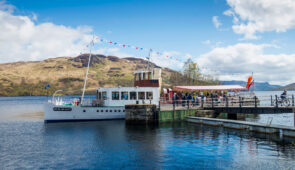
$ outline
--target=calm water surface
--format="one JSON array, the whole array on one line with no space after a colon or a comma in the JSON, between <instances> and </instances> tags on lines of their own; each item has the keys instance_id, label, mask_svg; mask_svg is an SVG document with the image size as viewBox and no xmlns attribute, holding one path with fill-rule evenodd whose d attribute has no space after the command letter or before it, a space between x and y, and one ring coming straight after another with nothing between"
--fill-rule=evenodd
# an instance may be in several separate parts
<instances>
[{"instance_id":1,"label":"calm water surface","mask_svg":"<svg viewBox=\"0 0 295 170\"><path fill-rule=\"evenodd\" d=\"M157 126L126 126L124 121L100 121L94 122L56 123L44 124L43 121L42 103L46 101L46 97L9 97L7 98L0 98L0 169L14 169L18 168L23 169L78 169L82 168L91 169L191 169L202 168L213 169L294 169L295 165L295 139L244 132L234 130L190 124L182 122L166 124L161 124ZM291 119L290 126L293 119L292 114L283 114L284 116L274 118L278 124L283 123ZM261 116L253 119L253 121L265 121L265 117Z\"/></svg>"}]
</instances>

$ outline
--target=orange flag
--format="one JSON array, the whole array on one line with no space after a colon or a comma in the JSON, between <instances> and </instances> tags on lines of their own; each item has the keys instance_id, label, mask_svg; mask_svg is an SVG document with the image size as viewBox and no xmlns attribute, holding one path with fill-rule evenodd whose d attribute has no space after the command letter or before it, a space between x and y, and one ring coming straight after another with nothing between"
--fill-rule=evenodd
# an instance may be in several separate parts
<instances>
[{"instance_id":1,"label":"orange flag","mask_svg":"<svg viewBox=\"0 0 295 170\"><path fill-rule=\"evenodd\" d=\"M246 87L248 90L250 88L250 84L252 80L252 76L250 76L249 75L248 80ZM251 85L252 85L252 84L251 83Z\"/></svg>"}]
</instances>

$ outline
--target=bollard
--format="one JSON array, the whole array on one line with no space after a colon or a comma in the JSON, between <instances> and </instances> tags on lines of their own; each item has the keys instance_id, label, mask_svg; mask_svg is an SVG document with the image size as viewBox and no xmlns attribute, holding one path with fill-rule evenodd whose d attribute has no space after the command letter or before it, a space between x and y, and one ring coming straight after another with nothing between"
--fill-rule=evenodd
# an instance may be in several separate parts
<instances>
[{"instance_id":1,"label":"bollard","mask_svg":"<svg viewBox=\"0 0 295 170\"><path fill-rule=\"evenodd\" d=\"M276 94L275 96L275 104L276 102L275 107L278 107L278 99Z\"/></svg>"},{"instance_id":2,"label":"bollard","mask_svg":"<svg viewBox=\"0 0 295 170\"><path fill-rule=\"evenodd\" d=\"M273 102L272 95L271 96L271 106L273 106Z\"/></svg>"},{"instance_id":3,"label":"bollard","mask_svg":"<svg viewBox=\"0 0 295 170\"><path fill-rule=\"evenodd\" d=\"M254 96L254 103L256 109L257 107L257 98L258 97Z\"/></svg>"}]
</instances>

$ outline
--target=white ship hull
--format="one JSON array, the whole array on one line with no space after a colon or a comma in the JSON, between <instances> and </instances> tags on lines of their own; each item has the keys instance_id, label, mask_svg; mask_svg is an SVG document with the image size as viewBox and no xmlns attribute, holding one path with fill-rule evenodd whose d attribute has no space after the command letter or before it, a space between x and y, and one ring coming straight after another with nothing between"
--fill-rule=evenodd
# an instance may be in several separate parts
<instances>
[{"instance_id":1,"label":"white ship hull","mask_svg":"<svg viewBox=\"0 0 295 170\"><path fill-rule=\"evenodd\" d=\"M125 107L123 106L112 106L96 107L92 107L70 106L63 106L55 105L51 103L46 103L44 106L44 121L47 122L69 121L85 121L96 120L121 119L125 119Z\"/></svg>"}]
</instances>

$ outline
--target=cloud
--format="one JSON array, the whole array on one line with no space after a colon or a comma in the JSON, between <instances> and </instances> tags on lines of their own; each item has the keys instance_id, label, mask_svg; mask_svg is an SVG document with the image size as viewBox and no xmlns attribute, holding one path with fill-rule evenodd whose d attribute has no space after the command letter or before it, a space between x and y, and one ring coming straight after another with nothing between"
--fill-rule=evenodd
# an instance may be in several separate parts
<instances>
[{"instance_id":1,"label":"cloud","mask_svg":"<svg viewBox=\"0 0 295 170\"><path fill-rule=\"evenodd\" d=\"M203 41L202 44L209 45L211 44L211 41L209 40L205 40L207 41Z\"/></svg>"},{"instance_id":2,"label":"cloud","mask_svg":"<svg viewBox=\"0 0 295 170\"><path fill-rule=\"evenodd\" d=\"M203 54L198 58L196 60L202 69L203 73L208 74L208 73L218 75L220 80L246 80L249 75L254 71L254 77L256 81L262 82L266 81L270 82L274 84L287 84L295 82L295 77L292 75L295 71L293 64L295 61L295 54L265 54L264 51L265 48L276 48L277 46L269 44L260 44L242 43L225 47L218 47L211 50L210 52Z\"/></svg>"},{"instance_id":3,"label":"cloud","mask_svg":"<svg viewBox=\"0 0 295 170\"><path fill-rule=\"evenodd\" d=\"M295 27L295 0L285 0L281 1L277 0L227 0L227 3L230 7L230 9L224 12L225 15L233 17L233 24L232 28L235 33L244 35L244 39L259 39L260 37L256 35L258 32L262 33L266 31L284 32Z\"/></svg>"},{"instance_id":4,"label":"cloud","mask_svg":"<svg viewBox=\"0 0 295 170\"><path fill-rule=\"evenodd\" d=\"M15 7L15 6L8 4L7 4L5 0L4 1L0 1L0 10L2 11L6 11L10 13L12 13L14 11Z\"/></svg>"},{"instance_id":5,"label":"cloud","mask_svg":"<svg viewBox=\"0 0 295 170\"><path fill-rule=\"evenodd\" d=\"M48 22L39 24L35 24L31 18L27 16L19 16L13 15L13 11L4 10L5 5L1 4L0 17L0 61L1 63L17 61L40 60L49 58L53 57L66 56L74 56L78 55L81 49L88 43L89 43L92 37L91 33L93 29L87 26L82 26L75 28L68 27L61 25L57 25ZM32 19L38 19L34 14ZM7 8L11 8L10 6Z\"/></svg>"},{"instance_id":6,"label":"cloud","mask_svg":"<svg viewBox=\"0 0 295 170\"><path fill-rule=\"evenodd\" d=\"M217 27L217 29L223 24L219 21L218 16L213 16L212 19L212 21L216 29Z\"/></svg>"}]
</instances>

